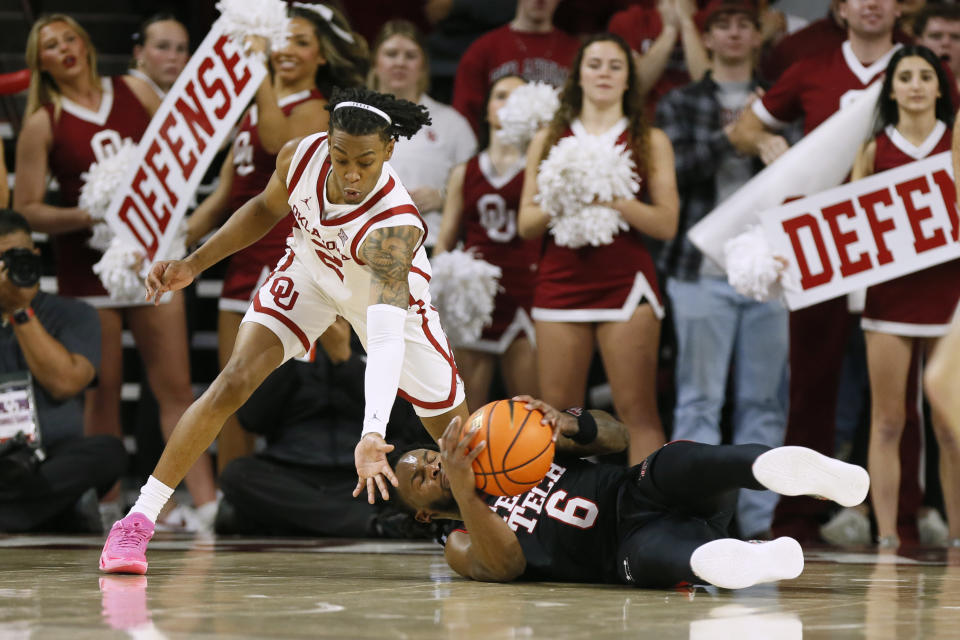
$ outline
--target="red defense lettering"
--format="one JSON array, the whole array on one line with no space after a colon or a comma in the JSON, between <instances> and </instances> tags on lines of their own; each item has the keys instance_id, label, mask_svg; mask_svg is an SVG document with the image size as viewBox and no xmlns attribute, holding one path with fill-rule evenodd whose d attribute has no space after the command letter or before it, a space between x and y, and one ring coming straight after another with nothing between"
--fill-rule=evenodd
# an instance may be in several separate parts
<instances>
[{"instance_id":1,"label":"red defense lettering","mask_svg":"<svg viewBox=\"0 0 960 640\"><path fill-rule=\"evenodd\" d=\"M146 173L142 167L138 169L133 180L132 187L133 191L141 198L143 202L148 208L151 214L156 221L161 234L164 233L168 225L171 215L169 208L164 203L159 207L155 207L157 196L155 192L151 192L144 193L142 186L147 177ZM157 209L161 210L161 215L157 215Z\"/></svg>"},{"instance_id":2,"label":"red defense lettering","mask_svg":"<svg viewBox=\"0 0 960 640\"><path fill-rule=\"evenodd\" d=\"M189 82L184 90L193 102L193 109L182 98L178 98L175 104L175 108L179 112L196 142L200 154L204 151L206 144L204 137L200 135L197 129L198 125L208 137L212 137L214 133L214 129L210 122L209 117L203 109L196 94L196 88L193 82Z\"/></svg>"},{"instance_id":3,"label":"red defense lettering","mask_svg":"<svg viewBox=\"0 0 960 640\"><path fill-rule=\"evenodd\" d=\"M147 254L147 259L152 260L154 257L158 247L158 236L137 206L134 200L130 196L126 196L122 204L118 216L123 223L128 227ZM141 228L145 228L149 235L149 239L141 232ZM142 225L135 224L138 220ZM136 214L131 218L131 213Z\"/></svg>"},{"instance_id":4,"label":"red defense lettering","mask_svg":"<svg viewBox=\"0 0 960 640\"><path fill-rule=\"evenodd\" d=\"M811 214L807 213L794 218L782 221L782 227L788 235L801 272L801 286L805 291L827 283L832 279L833 271L817 221ZM814 241L823 270L818 274L813 274L810 269L800 241L799 233L802 228L808 228Z\"/></svg>"},{"instance_id":5,"label":"red defense lettering","mask_svg":"<svg viewBox=\"0 0 960 640\"><path fill-rule=\"evenodd\" d=\"M197 163L197 158L192 150L188 150L186 163L181 157L180 152L184 145L184 141L179 138L171 138L170 131L172 127L176 124L176 120L171 112L167 117L162 124L159 130L160 135L170 149L175 159L181 168L184 180L188 180Z\"/></svg>"},{"instance_id":6,"label":"red defense lettering","mask_svg":"<svg viewBox=\"0 0 960 640\"><path fill-rule=\"evenodd\" d=\"M231 104L231 99L226 87L221 78L215 76L215 81L211 84L207 84L204 76L206 72L214 68L214 63L210 58L206 58L200 64L198 71L198 81L205 96L209 99L213 99L218 92L223 95L223 104L213 111L216 118L221 119L229 112Z\"/></svg>"},{"instance_id":7,"label":"red defense lettering","mask_svg":"<svg viewBox=\"0 0 960 640\"><path fill-rule=\"evenodd\" d=\"M923 194L929 193L929 184L925 176L921 176L895 186L897 191L902 200L915 238L914 249L917 254L942 246L947 243L942 229L937 229L931 237L924 236L921 226L922 221L933 216L930 207L917 208L912 199L913 192L919 192Z\"/></svg>"},{"instance_id":8,"label":"red defense lettering","mask_svg":"<svg viewBox=\"0 0 960 640\"><path fill-rule=\"evenodd\" d=\"M164 188L164 190L172 206L176 206L178 202L178 196L172 191L167 183L167 178L170 172L169 168L165 163L157 167L156 158L160 153L161 149L157 141L153 140L145 155L145 163L152 171L157 179Z\"/></svg>"},{"instance_id":9,"label":"red defense lettering","mask_svg":"<svg viewBox=\"0 0 960 640\"><path fill-rule=\"evenodd\" d=\"M960 241L960 219L958 219L958 213L956 191L955 183L951 178L947 171L941 169L935 172L932 177L938 187L950 220L951 226L951 237L954 242Z\"/></svg>"},{"instance_id":10,"label":"red defense lettering","mask_svg":"<svg viewBox=\"0 0 960 640\"><path fill-rule=\"evenodd\" d=\"M892 206L893 200L890 190L886 188L860 196L858 202L865 211L877 249L877 265L883 265L893 261L893 256L886 244L884 235L895 228L895 224L892 218L881 220L877 217L876 209L877 205Z\"/></svg>"},{"instance_id":11,"label":"red defense lettering","mask_svg":"<svg viewBox=\"0 0 960 640\"><path fill-rule=\"evenodd\" d=\"M213 47L215 52L223 63L234 85L234 94L239 95L252 76L249 68L244 68L244 73L239 79L235 73L235 69L240 60L240 56L237 52L228 58L225 53L224 47L228 39L228 36L221 36Z\"/></svg>"},{"instance_id":12,"label":"red defense lettering","mask_svg":"<svg viewBox=\"0 0 960 640\"><path fill-rule=\"evenodd\" d=\"M870 269L872 265L869 256L866 252L860 254L855 262L850 260L848 246L859 239L855 230L842 232L839 225L838 218L842 216L849 218L855 218L856 214L852 201L847 200L822 209L822 214L828 224L836 246L840 261L840 272L845 277Z\"/></svg>"}]
</instances>

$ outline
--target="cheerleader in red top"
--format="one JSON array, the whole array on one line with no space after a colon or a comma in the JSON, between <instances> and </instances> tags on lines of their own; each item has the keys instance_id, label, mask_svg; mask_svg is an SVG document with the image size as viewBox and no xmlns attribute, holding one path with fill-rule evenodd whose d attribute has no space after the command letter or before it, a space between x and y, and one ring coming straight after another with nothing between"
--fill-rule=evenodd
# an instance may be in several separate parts
<instances>
[{"instance_id":1,"label":"cheerleader in red top","mask_svg":"<svg viewBox=\"0 0 960 640\"><path fill-rule=\"evenodd\" d=\"M91 268L102 255L87 245L92 223L90 214L77 206L82 180L81 175L93 162L108 155L126 139L138 141L161 100L143 80L129 76L102 78L96 74L95 50L86 31L69 16L54 13L35 22L27 39L26 58L32 73L25 119L17 144L17 185L13 207L26 217L34 230L50 234L54 251L59 294L83 299L98 307L102 333L102 354L97 387L87 392L85 421L87 434L102 433L120 436L120 394L122 379L122 329L126 321L143 360L147 378L159 406L161 428L167 437L192 401L183 295L175 294L169 303L155 306L146 301L140 305L112 301ZM215 486L209 457L203 456L185 477L196 506L206 505L211 526L215 507ZM52 174L61 186L59 207L44 203L47 175Z\"/></svg>"},{"instance_id":2,"label":"cheerleader in red top","mask_svg":"<svg viewBox=\"0 0 960 640\"><path fill-rule=\"evenodd\" d=\"M346 88L363 84L366 67L366 44L351 29L340 13L330 8L331 22L307 7L291 7L290 35L286 48L269 53L273 73L259 87L254 104L244 116L233 144L223 164L217 188L188 219L187 246L195 243L265 188L275 169L277 153L288 140L326 130L329 117L325 95L334 85ZM292 216L288 216L257 242L230 257L219 302L218 331L218 353L220 368L225 365L232 351L241 322L254 294L283 255L294 223ZM218 442L218 467L222 470L232 459L252 452L253 440L232 416L220 434ZM254 48L262 49L267 45L263 39L251 39Z\"/></svg>"},{"instance_id":3,"label":"cheerleader in red top","mask_svg":"<svg viewBox=\"0 0 960 640\"><path fill-rule=\"evenodd\" d=\"M487 403L490 385L498 359L508 393L512 396L523 394L538 397L534 328L530 315L533 297L533 283L539 252L539 241L521 239L517 234L517 218L523 182L524 155L521 149L502 142L497 135L500 125L497 113L514 89L526 83L520 76L509 75L498 80L491 86L484 110L485 127L480 134L489 138L489 144L481 153L451 170L442 220L433 255L453 249L460 237L464 240L464 249L474 249L481 258L501 268L500 290L495 299L492 324L484 329L478 341L455 346L456 357L471 412Z\"/></svg>"},{"instance_id":4,"label":"cheerleader in red top","mask_svg":"<svg viewBox=\"0 0 960 640\"><path fill-rule=\"evenodd\" d=\"M556 407L583 405L588 371L596 344L602 357L617 413L631 432L630 463L637 464L665 441L656 406L656 369L662 307L650 255L643 244L641 233L662 240L673 236L677 229L678 201L672 146L664 133L645 124L643 104L629 48L617 35L601 34L588 40L580 49L561 97L561 106L549 127L536 135L529 150L519 221L520 236L528 238L544 234L550 217L536 202L538 165L561 136L607 136L631 147L643 183L639 197L602 203L617 210L630 229L615 236L612 245L572 249L556 245L549 234L545 237L536 282L533 314L536 330L539 377L543 400Z\"/></svg>"},{"instance_id":5,"label":"cheerleader in red top","mask_svg":"<svg viewBox=\"0 0 960 640\"><path fill-rule=\"evenodd\" d=\"M907 380L914 344L919 343L928 354L947 332L960 295L960 260L953 260L868 288L862 320L866 343L871 395L871 428L867 467L871 475L871 493L881 547L897 547L897 501L900 478L899 448L906 415ZM915 161L934 154L950 150L953 113L948 87L950 82L933 52L923 46L907 46L896 52L888 65L879 103L880 120L885 129L861 149L851 177L856 179ZM960 432L947 426L944 416L935 408L932 414L934 432L940 445L940 475L951 539L960 543Z\"/></svg>"}]
</instances>

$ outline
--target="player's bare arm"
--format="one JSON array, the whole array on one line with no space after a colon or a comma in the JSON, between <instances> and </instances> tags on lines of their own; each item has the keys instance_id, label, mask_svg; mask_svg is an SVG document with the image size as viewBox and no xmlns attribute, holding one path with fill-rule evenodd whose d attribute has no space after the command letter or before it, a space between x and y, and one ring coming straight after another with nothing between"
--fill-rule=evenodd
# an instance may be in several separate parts
<instances>
[{"instance_id":1,"label":"player's bare arm","mask_svg":"<svg viewBox=\"0 0 960 640\"><path fill-rule=\"evenodd\" d=\"M629 433L625 425L606 412L599 410L590 410L589 413L595 420L597 432L595 438L591 443L581 444L572 439L580 433L579 419L569 413L557 409L541 400L525 395L514 397L514 400L525 403L527 408L540 410L545 415L540 423L554 427L557 452L582 457L623 452L629 445Z\"/></svg>"},{"instance_id":2,"label":"player's bare arm","mask_svg":"<svg viewBox=\"0 0 960 640\"><path fill-rule=\"evenodd\" d=\"M276 169L265 190L240 207L210 239L190 255L180 261L157 261L151 268L146 279L147 300L159 301L159 297L164 293L181 289L189 285L202 271L230 255L252 244L261 238L280 220L290 212L287 200L286 177L294 153L300 139L289 141L278 156Z\"/></svg>"},{"instance_id":3,"label":"player's bare arm","mask_svg":"<svg viewBox=\"0 0 960 640\"><path fill-rule=\"evenodd\" d=\"M441 460L451 489L468 532L454 531L448 538L445 550L445 556L450 566L460 575L480 581L505 582L513 580L522 574L527 564L519 542L509 527L478 495L472 465L473 460L484 450L486 443L482 442L471 450L468 446L478 427L465 428L459 417L452 420L440 440Z\"/></svg>"},{"instance_id":4,"label":"player's bare arm","mask_svg":"<svg viewBox=\"0 0 960 640\"><path fill-rule=\"evenodd\" d=\"M409 303L409 290L408 277L414 254L418 246L421 230L411 226L398 226L374 230L365 239L358 253L373 275L369 297L368 325L371 311L378 305L387 305L406 311ZM389 481L396 487L397 481L392 469L386 460L386 456L394 447L385 442L382 433L367 430L365 425L365 432L355 450L355 463L358 475L358 482L353 492L354 497L359 496L365 486L369 503L374 504L376 488L384 499L390 499L385 483ZM372 337L368 335L368 368L377 356L373 352ZM365 390L367 405L370 410L371 389L368 385ZM380 416L379 421L384 429L386 416ZM389 406L383 410L389 412Z\"/></svg>"},{"instance_id":5,"label":"player's bare arm","mask_svg":"<svg viewBox=\"0 0 960 640\"><path fill-rule=\"evenodd\" d=\"M408 277L414 254L418 246L422 230L412 226L399 226L377 229L369 234L360 249L359 254L374 276L371 282L370 304L385 304L406 309L409 303L409 292Z\"/></svg>"}]
</instances>

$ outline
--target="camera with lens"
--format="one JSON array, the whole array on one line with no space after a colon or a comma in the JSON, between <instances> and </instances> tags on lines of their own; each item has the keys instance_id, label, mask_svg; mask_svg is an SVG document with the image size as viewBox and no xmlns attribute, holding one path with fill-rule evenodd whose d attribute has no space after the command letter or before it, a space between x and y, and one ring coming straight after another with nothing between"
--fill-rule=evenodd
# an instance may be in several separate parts
<instances>
[{"instance_id":1,"label":"camera with lens","mask_svg":"<svg viewBox=\"0 0 960 640\"><path fill-rule=\"evenodd\" d=\"M6 267L8 278L13 285L23 288L33 287L39 280L41 275L41 257L32 250L24 248L12 248L0 253L0 259Z\"/></svg>"}]
</instances>

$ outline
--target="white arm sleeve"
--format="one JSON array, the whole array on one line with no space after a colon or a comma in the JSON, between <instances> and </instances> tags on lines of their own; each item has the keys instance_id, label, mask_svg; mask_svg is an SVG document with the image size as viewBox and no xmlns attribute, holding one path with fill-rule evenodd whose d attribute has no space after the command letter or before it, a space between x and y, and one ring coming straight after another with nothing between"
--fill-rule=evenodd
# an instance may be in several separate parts
<instances>
[{"instance_id":1,"label":"white arm sleeve","mask_svg":"<svg viewBox=\"0 0 960 640\"><path fill-rule=\"evenodd\" d=\"M365 410L361 437L374 431L384 437L391 411L398 389L405 351L404 328L407 313L405 309L386 304L378 304L367 307L367 359L365 373Z\"/></svg>"}]
</instances>

